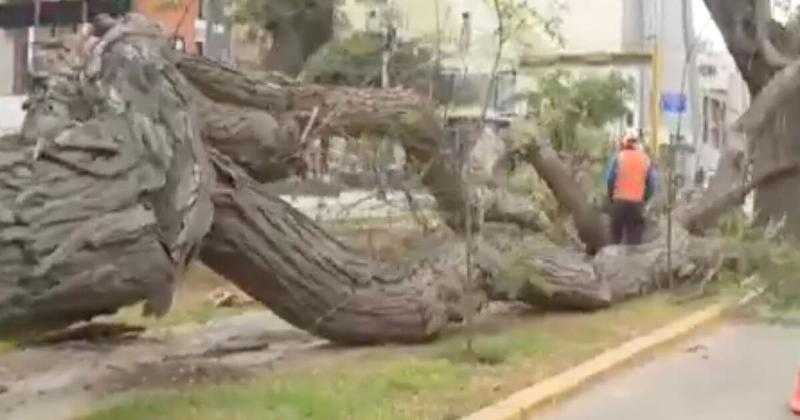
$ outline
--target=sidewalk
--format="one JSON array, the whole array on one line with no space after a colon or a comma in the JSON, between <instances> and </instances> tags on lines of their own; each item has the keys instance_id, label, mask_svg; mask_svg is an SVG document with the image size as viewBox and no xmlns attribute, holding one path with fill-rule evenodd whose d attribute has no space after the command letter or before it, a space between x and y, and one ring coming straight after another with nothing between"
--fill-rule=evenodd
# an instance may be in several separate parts
<instances>
[{"instance_id":1,"label":"sidewalk","mask_svg":"<svg viewBox=\"0 0 800 420\"><path fill-rule=\"evenodd\" d=\"M544 410L529 418L544 420L677 420L692 419L715 420L791 420L796 418L789 411L788 404L800 355L800 328L753 323L736 323L724 325L708 335L693 338L643 365L594 384L587 389L548 410Z\"/></svg>"}]
</instances>

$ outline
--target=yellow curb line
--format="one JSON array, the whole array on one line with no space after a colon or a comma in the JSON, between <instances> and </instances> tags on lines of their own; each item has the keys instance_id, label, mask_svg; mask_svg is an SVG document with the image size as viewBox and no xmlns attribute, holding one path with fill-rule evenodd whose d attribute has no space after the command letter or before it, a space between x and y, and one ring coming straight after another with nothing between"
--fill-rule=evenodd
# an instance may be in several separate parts
<instances>
[{"instance_id":1,"label":"yellow curb line","mask_svg":"<svg viewBox=\"0 0 800 420\"><path fill-rule=\"evenodd\" d=\"M647 335L628 342L614 349L605 352L594 358L558 375L545 380L512 395L506 399L463 418L461 420L515 420L524 419L533 408L541 404L575 389L594 377L626 362L646 351L682 336L702 325L718 318L728 309L734 307L736 303L720 303L709 307L659 329ZM756 296L748 296L737 304L742 304Z\"/></svg>"}]
</instances>

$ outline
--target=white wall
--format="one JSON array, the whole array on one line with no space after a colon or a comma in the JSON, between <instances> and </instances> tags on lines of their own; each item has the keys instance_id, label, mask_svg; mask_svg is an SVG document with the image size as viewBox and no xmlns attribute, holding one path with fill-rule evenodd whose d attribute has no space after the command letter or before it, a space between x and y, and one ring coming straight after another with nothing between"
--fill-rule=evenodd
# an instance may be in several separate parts
<instances>
[{"instance_id":1,"label":"white wall","mask_svg":"<svg viewBox=\"0 0 800 420\"><path fill-rule=\"evenodd\" d=\"M725 133L725 146L740 150L744 150L746 146L745 136L733 129L734 124L743 114L749 106L750 100L747 85L741 77L731 56L726 52L705 52L698 55L697 60L697 65L710 65L716 67L716 74L709 76L699 75L700 99L701 107L703 97L712 97L724 103L726 110L725 118L722 129ZM707 174L713 173L717 167L720 155L720 148L715 147L711 141L704 143L701 137L697 143L697 167L703 167ZM701 128L703 116L701 111ZM703 130L699 130L700 136Z\"/></svg>"},{"instance_id":2,"label":"white wall","mask_svg":"<svg viewBox=\"0 0 800 420\"><path fill-rule=\"evenodd\" d=\"M9 95L13 93L14 77L14 41L10 33L0 29L0 96Z\"/></svg>"},{"instance_id":3,"label":"white wall","mask_svg":"<svg viewBox=\"0 0 800 420\"><path fill-rule=\"evenodd\" d=\"M567 9L563 15L562 34L565 40L565 50L572 52L618 51L622 48L623 30L623 0L565 0Z\"/></svg>"},{"instance_id":4,"label":"white wall","mask_svg":"<svg viewBox=\"0 0 800 420\"><path fill-rule=\"evenodd\" d=\"M20 130L26 113L22 110L22 105L25 99L23 96L0 96L0 135L11 132L15 132Z\"/></svg>"}]
</instances>

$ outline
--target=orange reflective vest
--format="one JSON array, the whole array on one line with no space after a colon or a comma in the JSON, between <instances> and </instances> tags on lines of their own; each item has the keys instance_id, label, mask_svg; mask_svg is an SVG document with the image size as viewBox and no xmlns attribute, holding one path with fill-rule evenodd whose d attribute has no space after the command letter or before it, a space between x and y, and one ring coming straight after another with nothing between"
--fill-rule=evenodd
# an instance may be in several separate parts
<instances>
[{"instance_id":1,"label":"orange reflective vest","mask_svg":"<svg viewBox=\"0 0 800 420\"><path fill-rule=\"evenodd\" d=\"M645 193L647 186L647 178L651 163L649 158L642 150L627 149L620 152L617 157L616 177L613 195L613 199L635 202L643 202L645 198Z\"/></svg>"}]
</instances>

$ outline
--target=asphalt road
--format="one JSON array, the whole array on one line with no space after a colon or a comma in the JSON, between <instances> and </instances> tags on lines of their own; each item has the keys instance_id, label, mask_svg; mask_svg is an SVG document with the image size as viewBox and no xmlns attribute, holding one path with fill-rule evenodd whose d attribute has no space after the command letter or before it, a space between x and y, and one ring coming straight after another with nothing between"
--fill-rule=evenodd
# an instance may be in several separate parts
<instances>
[{"instance_id":1,"label":"asphalt road","mask_svg":"<svg viewBox=\"0 0 800 420\"><path fill-rule=\"evenodd\" d=\"M800 364L800 326L773 326L762 324L736 322L724 325L706 334L692 338L663 353L658 354L636 367L625 369L600 380L561 402L540 411L530 418L545 420L799 420L789 412L787 405Z\"/></svg>"}]
</instances>

